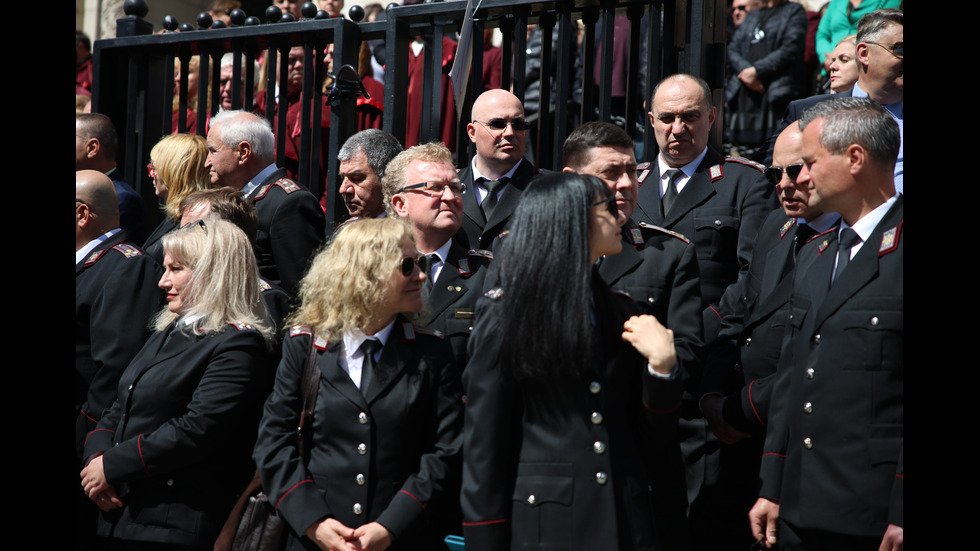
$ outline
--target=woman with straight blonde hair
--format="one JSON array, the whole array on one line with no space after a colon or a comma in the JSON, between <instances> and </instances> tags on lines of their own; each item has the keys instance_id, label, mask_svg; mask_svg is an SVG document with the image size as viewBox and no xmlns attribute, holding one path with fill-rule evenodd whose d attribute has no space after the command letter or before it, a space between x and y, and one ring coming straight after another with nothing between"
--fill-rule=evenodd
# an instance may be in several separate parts
<instances>
[{"instance_id":1,"label":"woman with straight blonde hair","mask_svg":"<svg viewBox=\"0 0 980 551\"><path fill-rule=\"evenodd\" d=\"M418 268L418 257L411 228L398 218L360 219L339 229L330 245L317 254L300 287L301 307L290 317L274 390L266 404L254 456L269 501L290 527L286 549L436 549L440 548L445 519L452 518L451 505L459 499L445 490L458 478L462 408L459 378L449 344L432 331L412 325L408 317L422 308L421 287L426 275ZM306 458L301 457L296 445L296 431L302 406L301 381L307 356L316 349L319 383Z\"/></svg>"},{"instance_id":2,"label":"woman with straight blonde hair","mask_svg":"<svg viewBox=\"0 0 980 551\"><path fill-rule=\"evenodd\" d=\"M176 134L164 137L151 149L150 162L147 166L149 176L153 181L155 193L162 202L161 208L165 217L143 244L143 250L162 264L163 254L162 237L179 226L181 201L190 194L211 187L209 172L205 165L208 152L206 138L193 134Z\"/></svg>"},{"instance_id":3,"label":"woman with straight blonde hair","mask_svg":"<svg viewBox=\"0 0 980 551\"><path fill-rule=\"evenodd\" d=\"M81 474L83 490L102 509L97 533L113 540L112 549L210 549L236 498L255 470L250 458L263 401L268 394L273 366L269 350L271 333L260 297L255 257L244 233L231 223L213 217L164 235L165 262L160 287L166 291L168 304L155 319L155 332L120 377L117 399L86 439L83 457L88 460Z\"/></svg>"}]
</instances>

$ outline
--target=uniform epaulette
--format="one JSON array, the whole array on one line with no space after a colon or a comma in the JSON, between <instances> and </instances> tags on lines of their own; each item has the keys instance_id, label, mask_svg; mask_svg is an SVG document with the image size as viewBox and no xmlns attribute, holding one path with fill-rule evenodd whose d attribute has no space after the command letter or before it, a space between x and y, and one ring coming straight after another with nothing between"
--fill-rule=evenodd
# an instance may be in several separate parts
<instances>
[{"instance_id":1,"label":"uniform epaulette","mask_svg":"<svg viewBox=\"0 0 980 551\"><path fill-rule=\"evenodd\" d=\"M473 256L486 258L491 260L493 259L493 255L492 251L480 249L471 249L467 252L468 256Z\"/></svg>"},{"instance_id":2,"label":"uniform epaulette","mask_svg":"<svg viewBox=\"0 0 980 551\"><path fill-rule=\"evenodd\" d=\"M127 258L139 256L143 254L138 248L132 245L124 243L120 243L111 248L123 254Z\"/></svg>"},{"instance_id":3,"label":"uniform epaulette","mask_svg":"<svg viewBox=\"0 0 980 551\"><path fill-rule=\"evenodd\" d=\"M637 178L640 185L642 185L651 172L651 162L644 162L637 165Z\"/></svg>"},{"instance_id":4,"label":"uniform epaulette","mask_svg":"<svg viewBox=\"0 0 980 551\"><path fill-rule=\"evenodd\" d=\"M632 296L626 291L621 289L613 289L611 290L614 295L619 295L631 300L634 300Z\"/></svg>"},{"instance_id":5,"label":"uniform epaulette","mask_svg":"<svg viewBox=\"0 0 980 551\"><path fill-rule=\"evenodd\" d=\"M93 264L105 254L109 249L104 249L97 251L93 251L86 259L83 266L87 267Z\"/></svg>"},{"instance_id":6,"label":"uniform epaulette","mask_svg":"<svg viewBox=\"0 0 980 551\"><path fill-rule=\"evenodd\" d=\"M765 170L765 165L740 156L729 156L725 158L725 162L733 162L748 166L755 168L761 172Z\"/></svg>"},{"instance_id":7,"label":"uniform epaulette","mask_svg":"<svg viewBox=\"0 0 980 551\"><path fill-rule=\"evenodd\" d=\"M797 218L789 218L780 229L779 234L780 240L795 226L797 222Z\"/></svg>"},{"instance_id":8,"label":"uniform epaulette","mask_svg":"<svg viewBox=\"0 0 980 551\"><path fill-rule=\"evenodd\" d=\"M484 296L493 300L499 299L503 295L503 291L501 287L496 287L484 292Z\"/></svg>"},{"instance_id":9,"label":"uniform epaulette","mask_svg":"<svg viewBox=\"0 0 980 551\"><path fill-rule=\"evenodd\" d=\"M267 184L261 187L253 200L258 200L264 197L273 186L279 186L287 194L289 194L302 189L297 183L287 178L281 178L270 184Z\"/></svg>"},{"instance_id":10,"label":"uniform epaulette","mask_svg":"<svg viewBox=\"0 0 980 551\"><path fill-rule=\"evenodd\" d=\"M301 335L305 335L312 336L313 332L311 326L307 325L297 325L289 328L289 337L293 337Z\"/></svg>"},{"instance_id":11,"label":"uniform epaulette","mask_svg":"<svg viewBox=\"0 0 980 551\"><path fill-rule=\"evenodd\" d=\"M895 250L899 243L900 234L904 221L903 219L898 225L884 232L882 236L882 240L879 248L878 255L879 257Z\"/></svg>"},{"instance_id":12,"label":"uniform epaulette","mask_svg":"<svg viewBox=\"0 0 980 551\"><path fill-rule=\"evenodd\" d=\"M236 327L239 331L248 330L253 330L255 329L254 325L237 322L228 322L229 325Z\"/></svg>"},{"instance_id":13,"label":"uniform epaulette","mask_svg":"<svg viewBox=\"0 0 980 551\"><path fill-rule=\"evenodd\" d=\"M686 243L690 243L690 240L680 233L659 226L653 225L645 222L641 222L637 225L641 228L666 234L672 236L681 240Z\"/></svg>"}]
</instances>

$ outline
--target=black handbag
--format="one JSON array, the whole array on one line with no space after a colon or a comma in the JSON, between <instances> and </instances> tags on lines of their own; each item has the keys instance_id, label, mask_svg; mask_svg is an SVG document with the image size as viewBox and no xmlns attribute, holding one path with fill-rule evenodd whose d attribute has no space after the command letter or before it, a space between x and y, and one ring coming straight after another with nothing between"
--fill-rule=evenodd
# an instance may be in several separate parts
<instances>
[{"instance_id":1,"label":"black handbag","mask_svg":"<svg viewBox=\"0 0 980 551\"><path fill-rule=\"evenodd\" d=\"M233 508L214 545L214 551L279 551L286 529L283 519L278 515L262 489L258 470ZM319 352L315 345L317 339L315 333L311 338L310 347L302 377L301 385L303 404L298 427L297 446L304 461L308 458L309 443L306 428L311 426L319 385L319 371L316 365L319 357Z\"/></svg>"}]
</instances>

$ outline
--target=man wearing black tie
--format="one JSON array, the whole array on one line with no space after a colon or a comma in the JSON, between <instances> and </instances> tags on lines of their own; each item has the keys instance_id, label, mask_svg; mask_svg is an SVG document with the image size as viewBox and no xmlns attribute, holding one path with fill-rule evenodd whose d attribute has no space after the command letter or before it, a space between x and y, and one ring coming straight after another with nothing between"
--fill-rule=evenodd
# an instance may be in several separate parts
<instances>
[{"instance_id":1,"label":"man wearing black tie","mask_svg":"<svg viewBox=\"0 0 980 551\"><path fill-rule=\"evenodd\" d=\"M837 213L823 213L819 208L809 206L810 186L797 179L802 167L802 133L795 121L776 140L773 166L766 169L765 175L779 197L782 207L771 212L762 225L757 237L747 275L728 288L718 307L724 319L719 335L708 352L701 389L701 406L713 432L724 444L721 450L721 486L728 513L720 516L717 530L726 532L728 540L750 547L753 539L744 519L757 498L757 480L776 370L785 328L789 317L789 302L792 290L792 272L798 252L810 238L831 228L840 218Z\"/></svg>"},{"instance_id":2,"label":"man wearing black tie","mask_svg":"<svg viewBox=\"0 0 980 551\"><path fill-rule=\"evenodd\" d=\"M469 248L492 250L496 239L504 232L507 223L519 200L520 195L537 172L536 168L523 157L525 150L528 124L524 117L524 109L519 99L507 90L495 89L484 92L477 98L472 107L472 120L467 126L467 132L477 151L470 164L459 173L460 180L468 189L463 198L464 214L461 235L465 237Z\"/></svg>"},{"instance_id":3,"label":"man wearing black tie","mask_svg":"<svg viewBox=\"0 0 980 551\"><path fill-rule=\"evenodd\" d=\"M762 489L749 517L754 536L770 547L778 541L781 549L821 548L902 550L903 546L903 447L904 313L903 196L895 190L894 168L901 141L898 125L882 106L870 99L846 98L819 103L802 115L804 166L796 181L812 187L810 204L825 211L841 213L841 228L818 236L801 249L794 272L790 322L778 369L760 474Z\"/></svg>"}]
</instances>

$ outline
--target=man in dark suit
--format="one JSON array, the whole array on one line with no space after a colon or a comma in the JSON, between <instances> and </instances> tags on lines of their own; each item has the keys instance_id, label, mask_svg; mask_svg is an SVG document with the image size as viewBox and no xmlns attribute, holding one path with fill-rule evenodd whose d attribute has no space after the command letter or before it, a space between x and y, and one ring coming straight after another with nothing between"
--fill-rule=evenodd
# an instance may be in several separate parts
<instances>
[{"instance_id":1,"label":"man in dark suit","mask_svg":"<svg viewBox=\"0 0 980 551\"><path fill-rule=\"evenodd\" d=\"M893 170L901 139L897 123L880 104L870 99L846 98L821 103L802 114L804 166L797 181L812 187L811 204L823 210L841 213L840 229L820 235L801 250L794 275L790 324L780 360L760 474L762 489L749 517L754 536L770 547L778 541L781 549L903 549L903 370L904 313L903 197L895 189Z\"/></svg>"},{"instance_id":2,"label":"man in dark suit","mask_svg":"<svg viewBox=\"0 0 980 551\"><path fill-rule=\"evenodd\" d=\"M76 116L76 170L96 170L105 174L111 179L117 195L120 226L134 242L142 243L149 233L145 202L132 186L121 179L122 175L117 167L116 156L118 139L116 130L110 118L100 113L87 113Z\"/></svg>"},{"instance_id":3,"label":"man in dark suit","mask_svg":"<svg viewBox=\"0 0 980 551\"><path fill-rule=\"evenodd\" d=\"M281 285L285 291L294 297L312 254L325 238L325 223L324 214L316 198L306 189L286 177L284 169L278 168L274 162L274 136L267 120L243 111L222 111L212 119L207 138L209 153L205 164L210 170L212 184L241 190L255 205L259 220L259 225L255 249L260 275L271 282Z\"/></svg>"},{"instance_id":4,"label":"man in dark suit","mask_svg":"<svg viewBox=\"0 0 980 551\"><path fill-rule=\"evenodd\" d=\"M641 169L637 206L632 219L661 227L684 235L694 246L698 265L705 344L713 340L721 321L715 308L728 286L736 282L741 271L747 268L758 229L767 214L777 206L772 187L766 182L761 166L741 158L723 158L706 146L717 110L710 105L711 90L702 79L689 75L679 74L665 78L653 92L649 116L659 148L658 154ZM710 430L697 403L700 376L698 372L686 382L689 392L682 408L680 427L687 476L690 532L694 549L717 549L726 542L714 540L717 511L724 499L717 489L719 443Z\"/></svg>"},{"instance_id":5,"label":"man in dark suit","mask_svg":"<svg viewBox=\"0 0 980 551\"><path fill-rule=\"evenodd\" d=\"M492 254L487 251L467 249L456 237L462 222L463 198L460 182L453 166L450 151L440 143L431 143L412 147L396 156L389 164L383 183L385 203L390 213L408 221L414 231L417 251L429 257L426 263L426 281L423 285L428 291L426 307L429 320L425 326L441 332L447 337L451 345L460 371L465 367L467 360L466 346L472 328L476 301L482 294L485 279Z\"/></svg>"},{"instance_id":6,"label":"man in dark suit","mask_svg":"<svg viewBox=\"0 0 980 551\"><path fill-rule=\"evenodd\" d=\"M776 136L791 123L797 120L805 110L821 102L840 97L869 97L883 105L899 125L900 135L904 134L904 72L903 49L904 26L903 11L896 9L882 9L863 16L858 24L855 62L858 66L858 81L852 89L838 94L823 94L790 102L782 121L769 141L767 163L772 161L773 146ZM896 191L903 192L904 164L903 147L900 147L894 171Z\"/></svg>"},{"instance_id":7,"label":"man in dark suit","mask_svg":"<svg viewBox=\"0 0 980 551\"><path fill-rule=\"evenodd\" d=\"M793 268L798 250L812 237L829 229L838 221L839 215L808 206L809 186L795 181L802 166L802 134L795 122L779 136L776 144L774 166L766 169L766 176L775 188L783 207L769 214L758 234L747 276L728 288L719 306L724 319L719 336L708 351L701 391L700 405L714 434L723 442L721 453L721 486L729 513L716 529L727 530L732 542L740 542L746 548L752 544L751 533L745 523L745 517L757 497L757 479L776 369L785 327L788 321Z\"/></svg>"},{"instance_id":8,"label":"man in dark suit","mask_svg":"<svg viewBox=\"0 0 980 551\"><path fill-rule=\"evenodd\" d=\"M76 314L75 318L76 364L75 397L76 404L75 453L82 453L85 436L95 428L103 413L115 400L119 377L149 337L149 319L163 303L164 295L157 285L163 271L150 257L142 253L119 227L118 201L112 181L99 170L81 170L76 172ZM95 548L102 545L93 541L97 509L83 493L79 491L76 502L76 548ZM80 471L82 466L80 460L76 466Z\"/></svg>"},{"instance_id":9,"label":"man in dark suit","mask_svg":"<svg viewBox=\"0 0 980 551\"><path fill-rule=\"evenodd\" d=\"M505 229L508 221L515 209L521 194L538 170L523 157L525 151L527 127L522 104L518 98L506 90L497 89L486 91L477 98L472 107L472 121L467 126L467 132L477 151L470 164L460 172L460 180L468 189L463 198L464 214L461 236L466 238L466 244L469 248L492 250L496 240Z\"/></svg>"}]
</instances>

